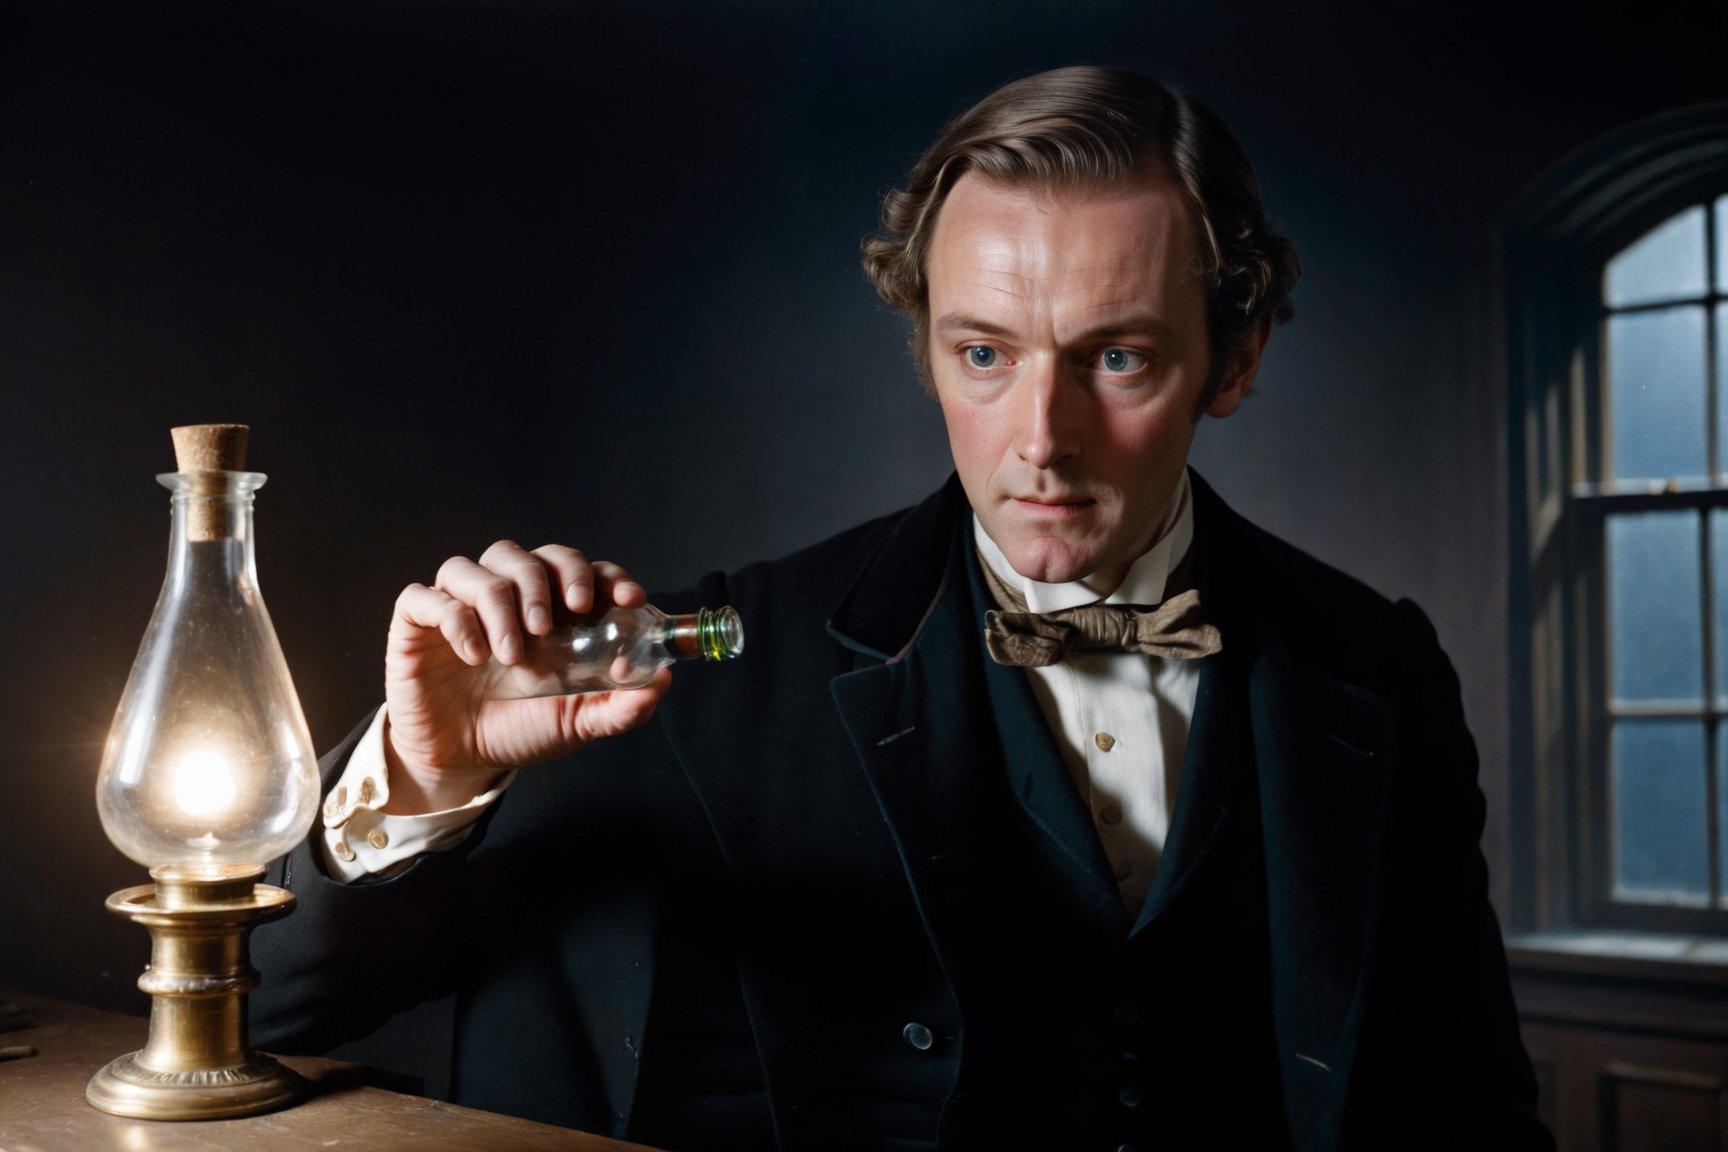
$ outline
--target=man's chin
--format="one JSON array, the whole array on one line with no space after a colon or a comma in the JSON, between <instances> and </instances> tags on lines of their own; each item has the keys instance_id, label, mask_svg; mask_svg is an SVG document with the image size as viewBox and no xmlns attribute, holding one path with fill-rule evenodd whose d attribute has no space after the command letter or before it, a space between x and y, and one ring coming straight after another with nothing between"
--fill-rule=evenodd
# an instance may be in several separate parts
<instances>
[{"instance_id":1,"label":"man's chin","mask_svg":"<svg viewBox=\"0 0 1728 1152\"><path fill-rule=\"evenodd\" d=\"M1098 566L1087 556L1078 556L1064 550L1056 553L1046 549L1034 549L1006 554L1009 561L1019 575L1026 579L1048 584L1062 584L1082 580Z\"/></svg>"}]
</instances>

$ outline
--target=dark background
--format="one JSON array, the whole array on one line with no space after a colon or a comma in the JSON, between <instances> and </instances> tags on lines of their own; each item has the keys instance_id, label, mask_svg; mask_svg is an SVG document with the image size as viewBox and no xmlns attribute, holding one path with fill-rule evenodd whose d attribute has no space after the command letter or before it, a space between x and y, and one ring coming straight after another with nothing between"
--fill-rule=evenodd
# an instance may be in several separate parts
<instances>
[{"instance_id":1,"label":"dark background","mask_svg":"<svg viewBox=\"0 0 1728 1152\"><path fill-rule=\"evenodd\" d=\"M1209 100L1235 127L1259 166L1272 214L1299 242L1306 268L1294 323L1274 336L1255 397L1234 418L1202 428L1195 462L1236 508L1390 593L1426 606L1463 675L1467 709L1483 753L1497 900L1506 908L1508 729L1505 390L1494 271L1497 217L1523 186L1575 147L1646 114L1728 94L1728 7L1712 4L1133 3L1092 0L489 2L53 2L0 4L0 532L0 985L141 1012L145 933L103 911L106 894L145 877L103 837L92 796L100 749L163 575L172 424L231 420L253 425L249 464L272 478L257 500L260 580L320 748L334 742L378 698L383 634L399 587L499 537L575 543L662 587L790 548L921 497L948 473L940 415L917 386L901 321L877 302L857 266L880 199L949 116L1003 80L1063 63L1098 62L1152 70Z\"/></svg>"}]
</instances>

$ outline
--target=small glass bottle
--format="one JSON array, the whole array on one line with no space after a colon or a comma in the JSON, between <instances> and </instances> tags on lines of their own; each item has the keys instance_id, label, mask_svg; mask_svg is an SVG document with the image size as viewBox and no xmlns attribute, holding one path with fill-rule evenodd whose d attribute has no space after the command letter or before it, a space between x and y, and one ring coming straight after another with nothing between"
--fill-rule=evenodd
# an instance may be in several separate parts
<instances>
[{"instance_id":1,"label":"small glass bottle","mask_svg":"<svg viewBox=\"0 0 1728 1152\"><path fill-rule=\"evenodd\" d=\"M650 605L634 609L612 608L595 623L559 626L544 636L526 635L526 652L518 663L506 666L493 659L486 694L488 699L515 699L635 688L645 686L659 669L681 659L725 660L740 655L744 644L742 622L734 608L702 609L693 614L669 615Z\"/></svg>"}]
</instances>

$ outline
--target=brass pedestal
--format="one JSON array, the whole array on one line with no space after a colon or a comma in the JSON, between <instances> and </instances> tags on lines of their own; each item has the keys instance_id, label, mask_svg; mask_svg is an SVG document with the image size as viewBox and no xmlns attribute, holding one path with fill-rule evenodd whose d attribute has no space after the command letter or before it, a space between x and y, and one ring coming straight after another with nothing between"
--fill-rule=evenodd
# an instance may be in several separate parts
<instances>
[{"instance_id":1,"label":"brass pedestal","mask_svg":"<svg viewBox=\"0 0 1728 1152\"><path fill-rule=\"evenodd\" d=\"M137 983L153 999L146 1047L112 1061L89 1081L85 1097L98 1109L121 1116L159 1120L217 1119L244 1116L285 1107L298 1099L304 1089L299 1077L270 1057L248 1049L244 997L260 980L249 962L249 934L255 926L289 914L296 899L286 890L262 884L263 869L237 869L221 877L191 876L165 867L150 872L156 883L120 890L107 899L107 908L145 926L152 935L151 961Z\"/></svg>"}]
</instances>

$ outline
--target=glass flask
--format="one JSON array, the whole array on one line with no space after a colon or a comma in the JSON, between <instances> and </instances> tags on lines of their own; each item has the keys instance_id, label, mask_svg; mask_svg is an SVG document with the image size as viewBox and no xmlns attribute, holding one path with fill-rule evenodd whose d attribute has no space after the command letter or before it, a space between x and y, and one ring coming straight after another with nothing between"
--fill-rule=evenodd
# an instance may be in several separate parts
<instances>
[{"instance_id":1,"label":"glass flask","mask_svg":"<svg viewBox=\"0 0 1728 1152\"><path fill-rule=\"evenodd\" d=\"M311 737L282 651L258 588L253 539L253 494L267 479L260 472L184 471L157 476L172 493L170 551L166 577L116 712L97 780L98 812L105 831L118 850L139 863L175 876L213 879L253 871L290 850L305 836L319 808L319 778Z\"/></svg>"},{"instance_id":2,"label":"glass flask","mask_svg":"<svg viewBox=\"0 0 1728 1152\"><path fill-rule=\"evenodd\" d=\"M525 653L517 664L505 666L493 658L485 695L491 699L512 699L636 688L647 684L658 670L680 659L726 660L742 653L744 641L741 619L733 608L701 609L692 614L670 615L650 605L634 609L611 608L596 623L559 626L544 636L525 635Z\"/></svg>"}]
</instances>

